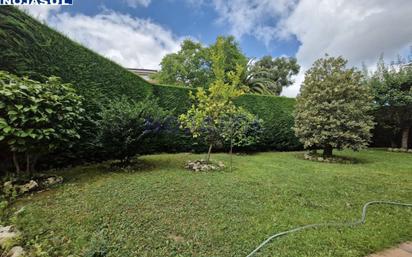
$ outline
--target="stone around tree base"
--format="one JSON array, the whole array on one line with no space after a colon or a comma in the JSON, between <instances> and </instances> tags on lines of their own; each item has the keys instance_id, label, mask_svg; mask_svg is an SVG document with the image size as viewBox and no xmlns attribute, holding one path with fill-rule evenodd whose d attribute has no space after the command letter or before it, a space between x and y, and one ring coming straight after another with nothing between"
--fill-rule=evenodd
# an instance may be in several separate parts
<instances>
[{"instance_id":1,"label":"stone around tree base","mask_svg":"<svg viewBox=\"0 0 412 257\"><path fill-rule=\"evenodd\" d=\"M0 227L0 249L5 249L12 246L11 244L13 244L15 240L17 240L20 236L20 235L19 231L16 230L14 226L7 226L3 227Z\"/></svg>"},{"instance_id":2,"label":"stone around tree base","mask_svg":"<svg viewBox=\"0 0 412 257\"><path fill-rule=\"evenodd\" d=\"M20 246L16 246L14 247L8 252L7 257L23 257L25 256L25 252L23 248Z\"/></svg>"},{"instance_id":3,"label":"stone around tree base","mask_svg":"<svg viewBox=\"0 0 412 257\"><path fill-rule=\"evenodd\" d=\"M226 167L225 166L221 161L216 164L211 162L207 163L207 161L202 159L203 160L188 161L186 164L185 168L193 171L198 172L215 171L222 170Z\"/></svg>"}]
</instances>

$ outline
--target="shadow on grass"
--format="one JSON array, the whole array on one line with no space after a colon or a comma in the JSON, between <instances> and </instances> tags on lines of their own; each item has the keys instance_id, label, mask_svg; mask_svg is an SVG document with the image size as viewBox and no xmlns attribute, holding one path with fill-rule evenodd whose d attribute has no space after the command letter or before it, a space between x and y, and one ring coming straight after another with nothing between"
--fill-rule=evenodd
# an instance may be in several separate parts
<instances>
[{"instance_id":1,"label":"shadow on grass","mask_svg":"<svg viewBox=\"0 0 412 257\"><path fill-rule=\"evenodd\" d=\"M147 172L156 169L156 165L155 161L138 158L136 159L126 167L122 167L118 165L118 161L114 160L95 164L89 164L57 170L51 170L44 173L49 174L56 174L64 178L64 183L79 183L95 181L103 176L109 176L115 173L128 173Z\"/></svg>"},{"instance_id":2,"label":"shadow on grass","mask_svg":"<svg viewBox=\"0 0 412 257\"><path fill-rule=\"evenodd\" d=\"M372 163L372 161L367 159L368 158L348 156L339 154L335 154L331 157L335 160L333 161L326 161L324 157L320 154L317 154L314 159L306 159L305 156L306 152L300 152L294 155L298 159L310 162L328 164L352 165L357 164L365 164ZM323 158L323 160L317 160L315 159L319 157L319 158Z\"/></svg>"}]
</instances>

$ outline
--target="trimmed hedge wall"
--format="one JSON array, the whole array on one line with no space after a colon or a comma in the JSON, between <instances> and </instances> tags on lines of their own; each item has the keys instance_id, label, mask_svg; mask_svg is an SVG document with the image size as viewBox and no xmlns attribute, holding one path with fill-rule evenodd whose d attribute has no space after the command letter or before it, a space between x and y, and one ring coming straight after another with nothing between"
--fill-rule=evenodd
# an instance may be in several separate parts
<instances>
[{"instance_id":1,"label":"trimmed hedge wall","mask_svg":"<svg viewBox=\"0 0 412 257\"><path fill-rule=\"evenodd\" d=\"M68 38L39 22L15 8L10 6L0 6L0 70L5 70L18 75L26 75L38 80L42 80L42 76L51 76L53 75L61 77L63 81L72 83L78 90L83 95L92 99L101 98L115 98L121 95L130 95L137 99L147 96L151 90L151 85L144 80L113 62L74 42Z\"/></svg>"},{"instance_id":2,"label":"trimmed hedge wall","mask_svg":"<svg viewBox=\"0 0 412 257\"><path fill-rule=\"evenodd\" d=\"M255 114L264 121L264 132L260 142L256 145L252 145L244 149L248 151L277 150L297 150L302 148L301 144L295 136L291 128L294 122L292 114L294 108L295 100L292 98L255 95L245 95L236 99L236 104ZM191 89L173 86L157 85L153 85L153 93L159 100L160 105L165 108L172 110L177 115L184 113L190 108L191 102L188 96ZM164 145L170 146L169 151L205 150L206 146L199 142L194 142L191 137L181 132L166 136L157 142Z\"/></svg>"},{"instance_id":3,"label":"trimmed hedge wall","mask_svg":"<svg viewBox=\"0 0 412 257\"><path fill-rule=\"evenodd\" d=\"M126 95L138 100L152 94L158 98L160 106L172 110L177 115L185 112L191 105L188 95L189 89L173 86L153 85L115 63L99 55L64 36L13 7L7 6L0 6L0 70L5 70L18 75L26 75L41 81L43 76L49 76L53 75L61 77L64 82L72 83L87 100L86 109L91 113L96 110L96 105L104 103L106 99L111 99ZM295 100L290 98L252 95L245 95L237 100L237 103L263 119L266 130L260 143L243 150L289 150L300 149L301 145L295 137L291 128L293 121L292 113ZM204 145L200 142L194 142L189 135L176 128L175 133L161 136L151 143L151 151L162 151L173 152L195 150L203 150Z\"/></svg>"}]
</instances>

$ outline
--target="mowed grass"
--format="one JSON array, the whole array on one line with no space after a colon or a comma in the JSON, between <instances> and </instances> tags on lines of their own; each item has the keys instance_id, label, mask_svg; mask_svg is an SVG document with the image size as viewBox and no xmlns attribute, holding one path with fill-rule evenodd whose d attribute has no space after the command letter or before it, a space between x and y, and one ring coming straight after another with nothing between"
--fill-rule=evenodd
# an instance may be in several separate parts
<instances>
[{"instance_id":1,"label":"mowed grass","mask_svg":"<svg viewBox=\"0 0 412 257\"><path fill-rule=\"evenodd\" d=\"M262 153L234 157L235 169L231 172L193 173L183 168L185 160L202 158L198 155L186 154L166 154L141 157L148 168L133 172L110 172L105 164L80 167L64 171L66 183L58 188L19 200L14 207L14 211L24 206L24 211L18 215L17 224L24 233L27 243L41 248L52 256L154 256L245 256L265 239L272 234L305 224L334 221L340 222L358 219L364 203L373 200L390 200L412 203L412 155L403 153L392 153L381 150L370 150L357 153L346 151L337 154L357 158L359 164L331 164L306 161L300 158L301 153ZM326 228L307 230L276 239L255 256L362 256L412 239L412 208L385 206L371 206L365 225L352 228ZM214 154L213 159L229 161L228 154Z\"/></svg>"}]
</instances>

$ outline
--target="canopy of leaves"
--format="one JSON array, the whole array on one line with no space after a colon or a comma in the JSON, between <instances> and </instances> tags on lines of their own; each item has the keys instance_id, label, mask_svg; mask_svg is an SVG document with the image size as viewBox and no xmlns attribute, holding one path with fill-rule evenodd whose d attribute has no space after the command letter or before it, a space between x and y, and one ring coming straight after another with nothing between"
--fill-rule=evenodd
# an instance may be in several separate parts
<instances>
[{"instance_id":1,"label":"canopy of leaves","mask_svg":"<svg viewBox=\"0 0 412 257\"><path fill-rule=\"evenodd\" d=\"M44 84L27 78L21 78L6 72L0 70L0 141L1 149L16 153L25 153L28 155L38 155L49 152L60 146L70 146L75 140L80 138L78 131L79 124L84 110L82 108L82 98L77 95L73 87L69 84L63 84L58 77L50 77Z\"/></svg>"},{"instance_id":2,"label":"canopy of leaves","mask_svg":"<svg viewBox=\"0 0 412 257\"><path fill-rule=\"evenodd\" d=\"M305 79L298 97L295 112L295 124L294 129L297 136L306 148L335 148L339 149L346 148L357 150L367 146L371 136L371 130L374 124L373 119L370 115L372 108L372 97L369 89L362 81L362 74L353 68L347 70L346 65L347 61L341 57L334 58L327 56L316 61L306 74Z\"/></svg>"},{"instance_id":3,"label":"canopy of leaves","mask_svg":"<svg viewBox=\"0 0 412 257\"><path fill-rule=\"evenodd\" d=\"M211 77L210 64L207 49L200 44L188 39L182 42L180 52L169 54L164 57L161 62L161 70L154 77L159 83L183 86L199 87L210 81Z\"/></svg>"},{"instance_id":4,"label":"canopy of leaves","mask_svg":"<svg viewBox=\"0 0 412 257\"><path fill-rule=\"evenodd\" d=\"M259 136L263 133L263 121L256 116L247 111L242 108L237 108L232 112L227 114L221 117L221 121L220 122L222 127L221 131L221 135L226 142L230 144L230 146L239 146L237 147L247 146L255 143L259 140Z\"/></svg>"},{"instance_id":5,"label":"canopy of leaves","mask_svg":"<svg viewBox=\"0 0 412 257\"><path fill-rule=\"evenodd\" d=\"M222 140L221 131L221 125L222 117L226 115L234 112L237 108L233 102L234 99L244 94L244 91L239 87L243 70L242 65L237 65L235 71L225 72L226 57L225 53L225 40L219 37L216 46L212 51L211 55L212 61L212 68L215 79L206 90L199 87L194 96L190 91L190 96L195 102L188 111L180 116L181 127L191 130L190 131L195 139L201 135L210 146Z\"/></svg>"},{"instance_id":6,"label":"canopy of leaves","mask_svg":"<svg viewBox=\"0 0 412 257\"><path fill-rule=\"evenodd\" d=\"M170 114L169 112L162 109L158 104L156 100L148 98L142 101L136 102L124 97L116 101L113 101L106 107L102 109L99 125L100 130L99 141L104 152L113 159L119 159L124 163L128 163L132 157L143 152L142 142L155 135L166 128Z\"/></svg>"},{"instance_id":7,"label":"canopy of leaves","mask_svg":"<svg viewBox=\"0 0 412 257\"><path fill-rule=\"evenodd\" d=\"M382 59L378 62L377 71L367 80L372 90L377 111L380 115L376 115L378 122L384 126L398 132L402 127L408 127L412 126L412 67L404 65L394 66L390 67L386 66Z\"/></svg>"},{"instance_id":8,"label":"canopy of leaves","mask_svg":"<svg viewBox=\"0 0 412 257\"><path fill-rule=\"evenodd\" d=\"M223 68L224 72L236 71L237 64L245 67L247 63L247 59L241 51L239 45L232 36L226 37L219 36L216 41L216 43L211 45L208 47L204 47L199 43L194 42L188 39L181 44L181 49L179 52L166 55L161 62L161 69L154 77L159 83L166 84L184 86L195 88L200 87L207 88L215 78L212 66L213 57L212 56L216 49L219 41L225 56L225 60Z\"/></svg>"},{"instance_id":9,"label":"canopy of leaves","mask_svg":"<svg viewBox=\"0 0 412 257\"><path fill-rule=\"evenodd\" d=\"M285 57L273 58L270 56L266 56L256 62L251 62L249 63L244 82L250 90L252 92L260 94L276 95L280 95L284 87L287 87L294 83L291 77L299 73L300 67L297 62L296 58L287 58Z\"/></svg>"},{"instance_id":10,"label":"canopy of leaves","mask_svg":"<svg viewBox=\"0 0 412 257\"><path fill-rule=\"evenodd\" d=\"M50 77L46 83L42 83L26 78L20 78L6 72L0 71L0 141L7 143L11 151L18 152L38 152L40 149L46 151L53 149L62 143L70 143L73 139L78 138L77 127L83 111L81 107L81 99L70 84L62 84L58 77Z\"/></svg>"}]
</instances>

